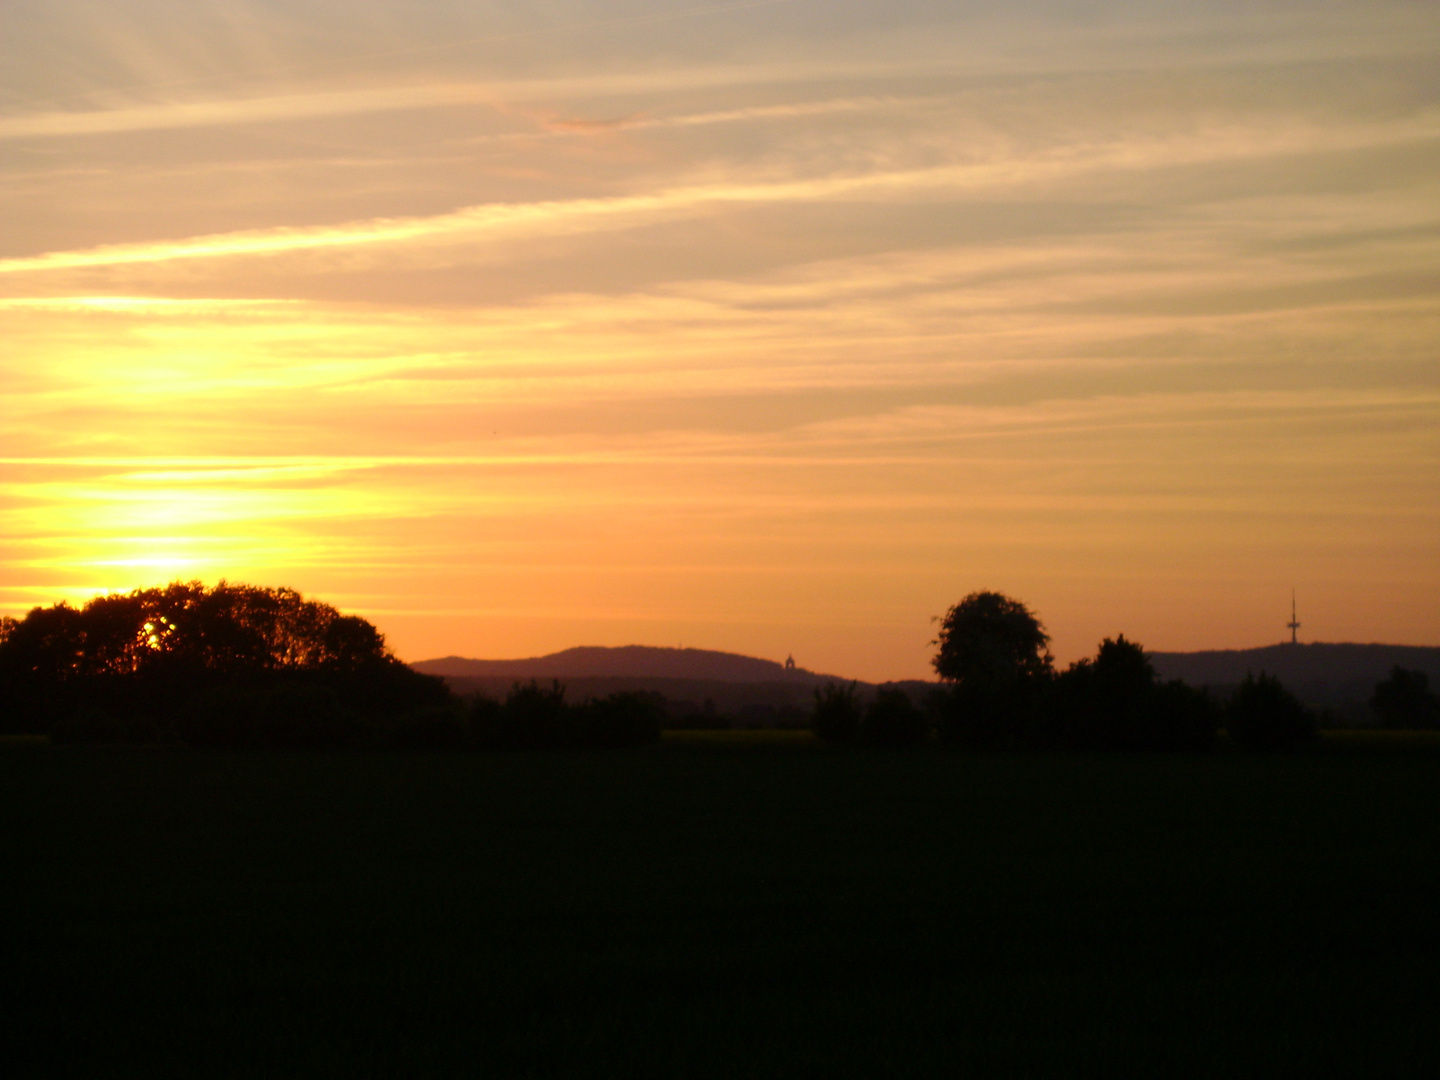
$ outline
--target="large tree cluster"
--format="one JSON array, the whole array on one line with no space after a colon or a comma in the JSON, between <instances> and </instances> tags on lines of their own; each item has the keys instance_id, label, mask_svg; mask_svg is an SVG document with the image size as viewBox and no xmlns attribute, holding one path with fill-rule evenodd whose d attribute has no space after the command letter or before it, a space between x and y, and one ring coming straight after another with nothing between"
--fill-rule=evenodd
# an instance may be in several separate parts
<instances>
[{"instance_id":1,"label":"large tree cluster","mask_svg":"<svg viewBox=\"0 0 1440 1080\"><path fill-rule=\"evenodd\" d=\"M249 743L334 743L358 740L367 729L394 716L445 705L449 695L442 681L414 672L390 654L379 631L367 621L283 588L267 588L222 582L211 589L196 581L97 597L78 608L65 604L35 608L21 619L0 619L0 724L7 731L40 731L56 738Z\"/></svg>"}]
</instances>

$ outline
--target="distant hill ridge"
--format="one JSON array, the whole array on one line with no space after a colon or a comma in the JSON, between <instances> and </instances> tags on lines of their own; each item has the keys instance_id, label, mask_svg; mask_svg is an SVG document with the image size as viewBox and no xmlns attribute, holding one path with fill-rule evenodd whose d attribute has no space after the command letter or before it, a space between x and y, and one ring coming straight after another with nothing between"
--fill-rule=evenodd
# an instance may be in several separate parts
<instances>
[{"instance_id":1,"label":"distant hill ridge","mask_svg":"<svg viewBox=\"0 0 1440 1080\"><path fill-rule=\"evenodd\" d=\"M683 679L743 683L772 682L796 682L808 684L840 680L838 676L821 675L799 667L787 669L783 663L714 650L633 645L618 647L581 646L538 657L509 660L471 659L453 656L418 662L410 665L419 672L453 678L499 677L520 679L621 677L629 678Z\"/></svg>"},{"instance_id":2,"label":"distant hill ridge","mask_svg":"<svg viewBox=\"0 0 1440 1080\"><path fill-rule=\"evenodd\" d=\"M587 680L586 690L597 693L651 687L668 693L730 698L744 685L770 685L760 696L780 702L803 703L814 685L850 680L758 658L713 650L632 645L621 647L584 646L538 657L510 660L479 660L452 656L418 662L410 666L424 673L445 676L457 687L499 694L511 681L534 679ZM1279 679L1306 702L1317 707L1348 709L1360 716L1376 682L1386 677L1394 665L1427 673L1432 685L1440 688L1440 647L1347 643L1281 644L1249 649L1147 653L1160 676L1223 691L1239 683L1248 672L1265 672ZM908 679L903 684L914 693L923 693L924 683ZM723 685L735 685L735 692L723 690Z\"/></svg>"},{"instance_id":3,"label":"distant hill ridge","mask_svg":"<svg viewBox=\"0 0 1440 1080\"><path fill-rule=\"evenodd\" d=\"M454 656L421 661L410 665L423 673L453 677L575 678L580 677L668 678L739 682L764 682L793 679L810 682L839 680L840 676L819 674L803 668L788 669L774 661L715 650L630 645L621 647L581 646L538 657L508 660L473 659ZM1177 678L1200 686L1238 683L1248 671L1266 671L1286 682L1333 682L1383 677L1396 665L1440 676L1440 647L1345 643L1283 644L1247 649L1147 653L1162 678Z\"/></svg>"},{"instance_id":4,"label":"distant hill ridge","mask_svg":"<svg viewBox=\"0 0 1440 1080\"><path fill-rule=\"evenodd\" d=\"M1440 647L1318 642L1301 644L1286 643L1243 650L1213 650L1185 653L1148 653L1149 657L1162 678L1179 679L1194 685L1226 685L1240 682L1247 672L1265 672L1296 688L1313 683L1335 686L1346 683L1379 681L1395 666L1426 672L1433 681L1440 676Z\"/></svg>"},{"instance_id":5,"label":"distant hill ridge","mask_svg":"<svg viewBox=\"0 0 1440 1080\"><path fill-rule=\"evenodd\" d=\"M1223 695L1242 681L1248 672L1271 674L1310 707L1329 712L1339 724L1365 724L1374 722L1368 703L1377 683L1386 678L1394 666L1425 672L1432 686L1440 686L1440 647L1347 643L1280 644L1252 649L1148 654L1161 678L1178 679L1194 686L1207 686Z\"/></svg>"}]
</instances>

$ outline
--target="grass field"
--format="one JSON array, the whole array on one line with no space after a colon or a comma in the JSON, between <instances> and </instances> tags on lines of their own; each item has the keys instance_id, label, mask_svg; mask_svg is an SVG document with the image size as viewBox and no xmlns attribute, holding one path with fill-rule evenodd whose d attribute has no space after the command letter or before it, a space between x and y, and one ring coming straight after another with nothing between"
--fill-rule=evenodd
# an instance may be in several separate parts
<instances>
[{"instance_id":1,"label":"grass field","mask_svg":"<svg viewBox=\"0 0 1440 1080\"><path fill-rule=\"evenodd\" d=\"M637 1077L1440 1075L1435 1031L1440 943L1440 757L1343 740L1302 758L963 755L935 751L844 753L796 736L745 735L671 737L649 750L589 754L379 755L77 749L16 742L0 747L5 968L0 1071L4 1076Z\"/></svg>"}]
</instances>

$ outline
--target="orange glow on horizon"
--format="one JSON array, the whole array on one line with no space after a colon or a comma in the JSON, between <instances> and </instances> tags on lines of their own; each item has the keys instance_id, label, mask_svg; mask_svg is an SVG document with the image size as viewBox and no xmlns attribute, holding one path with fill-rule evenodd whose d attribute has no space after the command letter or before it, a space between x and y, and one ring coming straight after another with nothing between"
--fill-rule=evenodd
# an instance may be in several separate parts
<instances>
[{"instance_id":1,"label":"orange glow on horizon","mask_svg":"<svg viewBox=\"0 0 1440 1080\"><path fill-rule=\"evenodd\" d=\"M1104 2L1078 23L914 9L717 11L596 28L564 3L548 22L518 9L501 37L473 6L439 3L425 20L297 13L308 34L247 7L264 64L193 13L172 14L170 61L128 45L158 31L147 8L123 2L101 20L0 43L19 103L0 108L0 387L0 612L185 579L285 585L376 621L400 656L529 656L580 644L687 644L761 655L870 680L927 676L934 617L973 589L1001 589L1037 609L1066 662L1120 631L1156 650L1251 646L1281 640L1292 584L1315 639L1440 643L1440 228L1440 100L1417 52L1440 40L1434 15L1385 4L1348 13L1116 16Z\"/></svg>"}]
</instances>

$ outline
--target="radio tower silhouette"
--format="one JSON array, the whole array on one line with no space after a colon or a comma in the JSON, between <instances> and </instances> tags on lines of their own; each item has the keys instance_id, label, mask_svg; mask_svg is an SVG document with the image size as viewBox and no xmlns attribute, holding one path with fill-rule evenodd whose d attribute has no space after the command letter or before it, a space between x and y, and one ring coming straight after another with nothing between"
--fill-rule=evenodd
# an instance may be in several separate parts
<instances>
[{"instance_id":1,"label":"radio tower silhouette","mask_svg":"<svg viewBox=\"0 0 1440 1080\"><path fill-rule=\"evenodd\" d=\"M1295 592L1292 588L1292 617L1290 622L1286 624L1291 631L1292 636L1291 640L1291 644L1298 644L1297 636L1297 632L1301 624L1297 621L1295 602Z\"/></svg>"}]
</instances>

